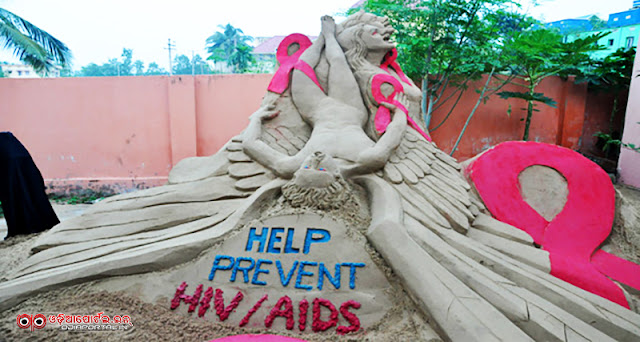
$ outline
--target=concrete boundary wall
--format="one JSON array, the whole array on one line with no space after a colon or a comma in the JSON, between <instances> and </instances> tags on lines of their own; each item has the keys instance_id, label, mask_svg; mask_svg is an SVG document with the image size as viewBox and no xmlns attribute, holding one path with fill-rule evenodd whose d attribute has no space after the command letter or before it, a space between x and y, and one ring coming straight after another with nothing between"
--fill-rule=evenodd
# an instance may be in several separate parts
<instances>
[{"instance_id":1,"label":"concrete boundary wall","mask_svg":"<svg viewBox=\"0 0 640 342\"><path fill-rule=\"evenodd\" d=\"M640 147L640 49L637 49L633 71L633 75L630 87L625 122L624 131L622 142L628 144L633 144L637 147ZM622 148L620 154L618 168L620 175L620 182L627 185L640 189L640 153L626 148Z\"/></svg>"},{"instance_id":2,"label":"concrete boundary wall","mask_svg":"<svg viewBox=\"0 0 640 342\"><path fill-rule=\"evenodd\" d=\"M27 147L41 171L51 191L58 192L88 187L96 191L117 192L159 185L166 182L169 170L184 157L213 154L230 138L241 132L251 113L257 109L272 75L220 75L216 76L191 76L113 77L36 79L0 79L0 131L10 131Z\"/></svg>"},{"instance_id":3,"label":"concrete boundary wall","mask_svg":"<svg viewBox=\"0 0 640 342\"><path fill-rule=\"evenodd\" d=\"M248 123L248 118L259 106L272 75L229 75L66 78L42 79L0 79L0 131L11 131L28 148L52 192L59 192L89 187L94 190L119 192L164 184L171 168L184 157L212 155L232 137L240 133ZM585 84L580 85L554 77L544 81L537 90L558 101L558 109L541 105L532 122L531 135L533 140L557 144L577 150L581 145L588 94ZM455 156L463 161L503 141L520 139L523 131L524 101L518 100L505 101L494 96L487 104L480 106ZM433 133L433 138L442 150L449 152L478 96L472 86L465 94L448 121ZM433 125L438 124L448 112L448 108L442 108L434 114ZM603 107L603 118L611 110ZM510 103L514 112L506 115Z\"/></svg>"},{"instance_id":4,"label":"concrete boundary wall","mask_svg":"<svg viewBox=\"0 0 640 342\"><path fill-rule=\"evenodd\" d=\"M544 94L557 102L556 108L541 104L536 104L537 112L534 112L530 128L529 140L559 145L576 150L581 147L586 106L588 97L596 95L587 93L587 83L575 84L572 79L564 80L559 77L548 77L536 88L536 92ZM521 140L524 132L527 104L525 100L515 99L505 100L494 94L486 104L481 104L473 117L461 143L453 155L460 160L466 160L493 146L505 141ZM448 153L452 150L457 138L480 95L474 90L482 88L486 81L486 76L471 84L449 118L438 129L432 130L443 121L455 101L455 97L434 113L430 127L433 139L441 149ZM502 91L524 91L521 87L512 85L504 87ZM507 113L511 106L511 114ZM450 94L445 93L444 99Z\"/></svg>"}]
</instances>

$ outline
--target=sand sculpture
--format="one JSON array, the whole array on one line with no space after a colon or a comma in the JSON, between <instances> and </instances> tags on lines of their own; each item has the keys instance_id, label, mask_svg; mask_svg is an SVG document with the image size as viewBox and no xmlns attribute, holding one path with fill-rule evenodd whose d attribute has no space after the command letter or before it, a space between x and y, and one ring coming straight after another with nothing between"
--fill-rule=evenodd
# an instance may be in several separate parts
<instances>
[{"instance_id":1,"label":"sand sculpture","mask_svg":"<svg viewBox=\"0 0 640 342\"><path fill-rule=\"evenodd\" d=\"M63 222L37 240L28 259L0 286L0 309L9 307L36 293L96 279L95 288L126 291L151 302L166 298L177 312L240 327L310 334L368 334L387 321L412 316L422 339L465 341L586 340L590 341L640 340L640 316L631 310L633 302L616 303L550 275L552 264L549 251L535 246L533 238L523 230L493 219L462 173L462 166L431 142L419 115L421 91L405 76L395 60L395 45L388 39L393 31L385 19L361 11L337 26L330 17L322 17L322 35L313 43L298 33L285 38L278 51L279 68L260 107L251 118L248 128L211 157L185 159L172 170L168 185L109 198L97 204L80 217Z\"/></svg>"}]
</instances>

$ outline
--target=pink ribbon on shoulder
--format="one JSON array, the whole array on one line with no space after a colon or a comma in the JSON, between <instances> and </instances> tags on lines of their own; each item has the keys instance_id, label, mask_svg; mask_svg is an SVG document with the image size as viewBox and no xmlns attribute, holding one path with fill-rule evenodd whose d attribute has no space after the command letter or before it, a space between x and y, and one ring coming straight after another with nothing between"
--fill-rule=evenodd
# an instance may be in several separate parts
<instances>
[{"instance_id":1,"label":"pink ribbon on shoulder","mask_svg":"<svg viewBox=\"0 0 640 342\"><path fill-rule=\"evenodd\" d=\"M278 69L270 82L268 89L270 91L281 94L289 87L290 77L291 73L294 68L302 71L317 85L322 89L318 81L314 71L306 62L299 60L300 56L306 49L312 45L311 41L306 35L295 33L284 38L277 48L276 56L277 60L280 65ZM289 55L289 47L294 44L299 44L299 49L291 55Z\"/></svg>"},{"instance_id":2,"label":"pink ribbon on shoulder","mask_svg":"<svg viewBox=\"0 0 640 342\"><path fill-rule=\"evenodd\" d=\"M376 74L372 80L372 93L374 98L380 105L376 114L374 120L376 131L380 134L384 133L391 121L391 111L386 107L381 105L383 103L387 103L395 105L406 114L407 118L408 124L422 135L428 141L432 141L428 134L422 130L412 118L408 115L408 109L395 99L395 95L404 91L403 86L397 79L390 75L386 74ZM382 92L381 87L385 83L389 83L395 88L389 96L385 96Z\"/></svg>"},{"instance_id":3,"label":"pink ribbon on shoulder","mask_svg":"<svg viewBox=\"0 0 640 342\"><path fill-rule=\"evenodd\" d=\"M393 48L384 58L380 68L388 72L390 67L397 73L401 80L407 84L412 84L403 72L400 66L396 61L398 54L397 49Z\"/></svg>"}]
</instances>

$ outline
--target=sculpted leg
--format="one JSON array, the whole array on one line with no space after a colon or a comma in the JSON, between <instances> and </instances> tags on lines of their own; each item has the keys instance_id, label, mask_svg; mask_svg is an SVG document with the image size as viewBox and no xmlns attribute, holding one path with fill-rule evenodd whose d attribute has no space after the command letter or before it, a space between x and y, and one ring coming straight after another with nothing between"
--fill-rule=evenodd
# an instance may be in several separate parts
<instances>
[{"instance_id":1,"label":"sculpted leg","mask_svg":"<svg viewBox=\"0 0 640 342\"><path fill-rule=\"evenodd\" d=\"M351 106L366 112L359 86L347 61L343 51L336 39L335 34L335 21L329 16L324 16L322 19L323 30L322 35L325 41L325 53L330 66L329 73L329 96Z\"/></svg>"},{"instance_id":2,"label":"sculpted leg","mask_svg":"<svg viewBox=\"0 0 640 342\"><path fill-rule=\"evenodd\" d=\"M291 91L293 101L302 116L305 120L310 121L313 113L323 99L327 97L323 90L319 88L306 73L298 68L294 68L292 75L292 82ZM315 67L319 63L322 51L325 45L324 37L321 35L308 49L303 52L299 59L298 63L306 63L310 68L312 73Z\"/></svg>"}]
</instances>

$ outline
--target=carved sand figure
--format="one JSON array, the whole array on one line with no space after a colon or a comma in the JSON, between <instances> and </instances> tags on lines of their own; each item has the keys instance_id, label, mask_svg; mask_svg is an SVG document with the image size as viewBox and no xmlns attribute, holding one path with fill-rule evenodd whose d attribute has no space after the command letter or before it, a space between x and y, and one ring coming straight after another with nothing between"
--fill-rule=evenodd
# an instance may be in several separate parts
<instances>
[{"instance_id":1,"label":"carved sand figure","mask_svg":"<svg viewBox=\"0 0 640 342\"><path fill-rule=\"evenodd\" d=\"M313 152L322 150L331 157L336 158L342 164L341 171L347 176L357 173L369 173L383 167L392 152L399 144L406 125L406 116L395 106L387 103L383 104L396 112L386 133L377 143L367 136L363 130L368 118L368 113L360 95L360 89L343 52L335 37L335 23L331 17L325 16L322 20L322 33L316 42L301 55L296 68L292 73L291 90L293 101L298 109L303 120L312 127L312 133L305 145L295 156L289 156L274 150L260 140L263 121L274 118L278 113L273 109L260 111L253 116L244 137L243 145L247 154L282 177L289 178L300 166L303 160ZM329 65L328 74L328 95L315 80L315 74L309 75L320 61L323 49Z\"/></svg>"},{"instance_id":2,"label":"carved sand figure","mask_svg":"<svg viewBox=\"0 0 640 342\"><path fill-rule=\"evenodd\" d=\"M295 208L354 211L366 207L368 225L360 227L369 244L379 253L441 340L474 341L589 340L593 341L640 340L640 316L622 306L549 275L549 253L534 246L532 238L519 229L491 218L460 172L462 166L435 146L420 128L418 88L404 75L394 59L394 44L388 40L392 30L385 19L360 12L335 28L331 18L322 18L323 34L298 57L301 62L291 71L291 83L281 92L268 92L260 109L253 115L246 131L232 140L213 157L185 159L173 169L166 186L110 198L98 204L81 217L63 222L41 237L32 248L34 253L0 285L0 310L16 304L31 294L89 280L124 275L145 274L183 264L218 246L249 222L260 218L264 206L280 199Z\"/></svg>"}]
</instances>

